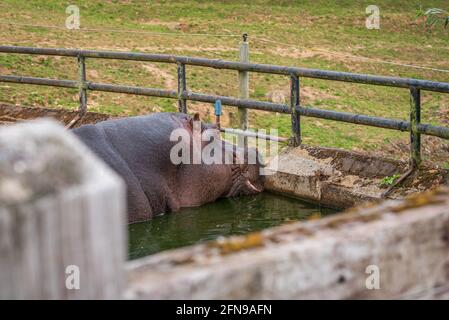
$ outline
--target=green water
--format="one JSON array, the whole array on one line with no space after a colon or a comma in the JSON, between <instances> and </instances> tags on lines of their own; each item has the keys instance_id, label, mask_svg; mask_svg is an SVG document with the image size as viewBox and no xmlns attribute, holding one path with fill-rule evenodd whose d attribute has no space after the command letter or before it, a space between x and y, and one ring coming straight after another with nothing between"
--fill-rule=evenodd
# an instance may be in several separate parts
<instances>
[{"instance_id":1,"label":"green water","mask_svg":"<svg viewBox=\"0 0 449 320\"><path fill-rule=\"evenodd\" d=\"M323 216L336 211L294 199L264 192L255 196L240 197L232 199L222 199L216 202L193 208L185 208L177 212L159 216L149 221L129 225L129 258L133 259L169 249L195 244L222 236L244 234L289 222L293 220L301 220L313 215Z\"/></svg>"}]
</instances>

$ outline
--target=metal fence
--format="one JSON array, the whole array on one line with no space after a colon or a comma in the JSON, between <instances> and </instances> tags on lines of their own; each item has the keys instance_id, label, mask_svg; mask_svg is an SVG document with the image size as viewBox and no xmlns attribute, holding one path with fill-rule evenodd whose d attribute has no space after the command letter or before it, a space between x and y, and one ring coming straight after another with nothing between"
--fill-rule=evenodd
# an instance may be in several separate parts
<instances>
[{"instance_id":1,"label":"metal fence","mask_svg":"<svg viewBox=\"0 0 449 320\"><path fill-rule=\"evenodd\" d=\"M424 134L449 139L449 128L427 124L420 123L421 104L420 91L424 90L445 93L449 93L449 83L406 78L381 76L303 68L240 62L172 55L85 50L50 48L40 48L13 46L0 46L0 52L7 53L74 57L78 59L79 80L65 80L9 75L0 75L0 82L20 83L70 88L78 88L80 97L80 113L84 114L87 109L87 90L121 93L177 99L180 112L187 112L187 100L212 103L219 99L225 105L243 108L291 114L292 132L290 140L291 145L297 146L301 144L300 116L312 117L383 128L410 132L410 152L411 166L416 167L421 162L420 149L420 135ZM410 121L400 120L313 108L301 105L300 94L300 77L404 88L410 89ZM290 77L290 105L224 96L202 94L187 90L186 73L186 65L232 70L283 75ZM153 88L107 84L87 81L85 58L113 59L167 63L177 64L178 91Z\"/></svg>"}]
</instances>

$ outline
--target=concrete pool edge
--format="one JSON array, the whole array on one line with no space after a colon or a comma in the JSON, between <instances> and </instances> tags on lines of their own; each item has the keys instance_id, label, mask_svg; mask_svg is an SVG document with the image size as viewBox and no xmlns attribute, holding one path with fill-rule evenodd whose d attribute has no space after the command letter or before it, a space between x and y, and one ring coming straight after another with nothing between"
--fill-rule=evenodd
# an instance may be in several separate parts
<instances>
[{"instance_id":1,"label":"concrete pool edge","mask_svg":"<svg viewBox=\"0 0 449 320\"><path fill-rule=\"evenodd\" d=\"M244 236L232 237L200 245L169 251L132 261L126 264L128 283L124 298L157 299L332 299L362 298L449 298L449 189L444 187L434 191L416 195L404 200L391 200L375 205L364 206L318 220L291 223ZM380 274L380 290L371 290L366 287L369 266L378 267Z\"/></svg>"},{"instance_id":2,"label":"concrete pool edge","mask_svg":"<svg viewBox=\"0 0 449 320\"><path fill-rule=\"evenodd\" d=\"M408 166L406 162L356 152L333 148L305 146L295 148L288 147L275 159L270 162L266 169L267 173L265 187L268 191L286 195L336 209L345 209L368 202L378 202L382 199L381 194L387 189L388 185L383 185L383 179L392 179L404 173ZM395 188L388 197L394 199L401 199L408 195L434 188L449 181L449 170L430 168L422 166L420 170L416 170L399 186Z\"/></svg>"}]
</instances>

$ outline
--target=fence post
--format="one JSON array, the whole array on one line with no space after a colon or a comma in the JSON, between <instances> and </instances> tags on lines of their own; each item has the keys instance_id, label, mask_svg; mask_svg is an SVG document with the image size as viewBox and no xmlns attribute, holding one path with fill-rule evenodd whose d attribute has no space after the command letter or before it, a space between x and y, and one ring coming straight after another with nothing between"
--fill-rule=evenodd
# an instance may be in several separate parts
<instances>
[{"instance_id":1,"label":"fence post","mask_svg":"<svg viewBox=\"0 0 449 320\"><path fill-rule=\"evenodd\" d=\"M177 64L178 84L178 109L180 113L187 113L187 101L181 96L185 93L186 89L186 81L185 64L179 63Z\"/></svg>"},{"instance_id":2,"label":"fence post","mask_svg":"<svg viewBox=\"0 0 449 320\"><path fill-rule=\"evenodd\" d=\"M85 57L81 55L78 55L78 62L79 84L79 110L80 116L84 116L87 110L87 89L86 76Z\"/></svg>"},{"instance_id":3,"label":"fence post","mask_svg":"<svg viewBox=\"0 0 449 320\"><path fill-rule=\"evenodd\" d=\"M239 99L249 99L249 71L238 71L239 83ZM248 35L245 33L242 37L242 42L240 42L239 53L239 58L240 62L249 63L249 44L247 40ZM244 108L238 108L239 129L246 130L248 129L248 109ZM239 136L239 141L240 145L247 146L247 136Z\"/></svg>"},{"instance_id":4,"label":"fence post","mask_svg":"<svg viewBox=\"0 0 449 320\"><path fill-rule=\"evenodd\" d=\"M0 299L121 299L125 282L124 267L127 248L125 202L125 186L121 179L68 131L54 121L41 120L32 122L0 128L0 213Z\"/></svg>"},{"instance_id":5,"label":"fence post","mask_svg":"<svg viewBox=\"0 0 449 320\"><path fill-rule=\"evenodd\" d=\"M410 91L410 102L411 106L410 113L410 159L412 167L416 168L420 165L421 161L421 155L420 150L421 146L421 137L418 131L418 126L421 120L421 108L420 89L411 86Z\"/></svg>"},{"instance_id":6,"label":"fence post","mask_svg":"<svg viewBox=\"0 0 449 320\"><path fill-rule=\"evenodd\" d=\"M296 108L300 106L300 85L298 76L295 74L291 74L291 86L290 101L291 115L292 129L292 133L290 141L290 145L295 147L301 145L301 138L300 119L300 115Z\"/></svg>"}]
</instances>

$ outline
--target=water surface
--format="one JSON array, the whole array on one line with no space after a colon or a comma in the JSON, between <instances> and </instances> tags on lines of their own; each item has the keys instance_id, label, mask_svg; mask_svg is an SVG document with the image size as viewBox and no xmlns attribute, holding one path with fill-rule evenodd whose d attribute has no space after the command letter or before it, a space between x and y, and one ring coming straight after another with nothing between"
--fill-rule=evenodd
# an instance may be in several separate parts
<instances>
[{"instance_id":1,"label":"water surface","mask_svg":"<svg viewBox=\"0 0 449 320\"><path fill-rule=\"evenodd\" d=\"M149 221L129 225L129 258L133 259L165 250L189 245L215 239L222 236L245 234L254 231L258 231L270 227L293 221L306 219L312 215L321 216L333 213L336 211L294 199L265 192L254 196L248 196L231 199L221 199L216 202L193 208L183 208L179 212L166 214L155 218Z\"/></svg>"}]
</instances>

